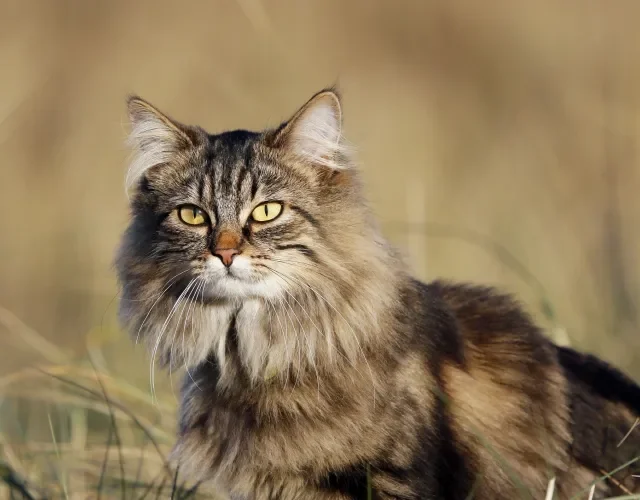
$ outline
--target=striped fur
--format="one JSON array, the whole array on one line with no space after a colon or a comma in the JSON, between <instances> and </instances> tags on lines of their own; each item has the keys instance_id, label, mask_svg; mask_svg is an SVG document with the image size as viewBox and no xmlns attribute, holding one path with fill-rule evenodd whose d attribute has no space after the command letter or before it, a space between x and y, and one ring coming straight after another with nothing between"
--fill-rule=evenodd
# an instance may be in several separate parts
<instances>
[{"instance_id":1,"label":"striped fur","mask_svg":"<svg viewBox=\"0 0 640 500\"><path fill-rule=\"evenodd\" d=\"M319 92L282 126L262 132L232 131L217 135L180 124L137 97L129 101L135 159L130 172L132 217L118 253L117 268L122 287L121 316L134 338L147 342L155 363L186 368L174 460L195 479L212 480L236 499L365 499L370 486L375 499L541 498L551 476L557 479L557 498L568 498L586 488L601 475L640 454L640 429L624 436L640 413L640 388L603 362L551 344L514 299L489 288L436 282L426 285L413 279L401 259L381 235L363 197L358 173L350 163L342 132L342 109L335 90ZM597 485L597 495L640 491L640 460ZM264 201L281 202L283 210L274 221L261 223L251 220L252 209ZM177 207L196 204L206 215L206 224L190 227L179 220ZM213 253L222 239L236 244L238 253L228 268Z\"/></svg>"}]
</instances>

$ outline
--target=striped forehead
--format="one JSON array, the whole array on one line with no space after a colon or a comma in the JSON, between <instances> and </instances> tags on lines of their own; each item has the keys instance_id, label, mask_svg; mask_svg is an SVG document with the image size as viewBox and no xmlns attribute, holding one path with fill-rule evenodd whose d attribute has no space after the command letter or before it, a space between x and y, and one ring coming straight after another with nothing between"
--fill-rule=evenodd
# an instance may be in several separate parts
<instances>
[{"instance_id":1,"label":"striped forehead","mask_svg":"<svg viewBox=\"0 0 640 500\"><path fill-rule=\"evenodd\" d=\"M225 133L209 137L209 143L207 149L205 171L201 197L214 207L218 219L228 221L235 220L242 206L254 193L251 186L257 185L257 170L253 164L253 147L260 134L240 130Z\"/></svg>"}]
</instances>

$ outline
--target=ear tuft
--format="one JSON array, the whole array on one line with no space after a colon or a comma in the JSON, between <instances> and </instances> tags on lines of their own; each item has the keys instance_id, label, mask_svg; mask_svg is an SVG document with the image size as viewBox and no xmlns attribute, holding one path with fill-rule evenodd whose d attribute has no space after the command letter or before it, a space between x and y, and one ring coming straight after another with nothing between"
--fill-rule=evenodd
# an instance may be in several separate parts
<instances>
[{"instance_id":1,"label":"ear tuft","mask_svg":"<svg viewBox=\"0 0 640 500\"><path fill-rule=\"evenodd\" d=\"M320 91L315 95L287 122L276 132L274 144L286 150L297 158L310 163L336 169L342 169L347 167L347 148L342 135L342 110L339 96L334 89Z\"/></svg>"},{"instance_id":2,"label":"ear tuft","mask_svg":"<svg viewBox=\"0 0 640 500\"><path fill-rule=\"evenodd\" d=\"M131 126L128 142L133 150L133 157L125 181L127 190L131 189L139 180L146 171L153 167L170 161L171 157L183 148L194 144L188 133L186 127L173 120L143 99L134 95L127 98L127 104Z\"/></svg>"}]
</instances>

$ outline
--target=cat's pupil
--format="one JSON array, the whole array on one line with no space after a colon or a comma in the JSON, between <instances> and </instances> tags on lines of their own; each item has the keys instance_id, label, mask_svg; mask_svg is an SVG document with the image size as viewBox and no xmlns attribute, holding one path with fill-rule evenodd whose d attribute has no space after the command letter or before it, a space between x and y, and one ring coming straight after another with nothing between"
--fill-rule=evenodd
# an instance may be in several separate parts
<instances>
[{"instance_id":1,"label":"cat's pupil","mask_svg":"<svg viewBox=\"0 0 640 500\"><path fill-rule=\"evenodd\" d=\"M265 216L269 217L267 216L269 215L268 213L268 205L265 205L264 208Z\"/></svg>"}]
</instances>

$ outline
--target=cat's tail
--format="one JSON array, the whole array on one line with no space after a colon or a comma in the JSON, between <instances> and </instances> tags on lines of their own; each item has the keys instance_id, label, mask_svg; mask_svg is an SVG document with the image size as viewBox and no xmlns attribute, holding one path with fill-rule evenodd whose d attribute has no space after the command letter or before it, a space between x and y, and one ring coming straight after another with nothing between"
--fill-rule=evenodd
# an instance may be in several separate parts
<instances>
[{"instance_id":1,"label":"cat's tail","mask_svg":"<svg viewBox=\"0 0 640 500\"><path fill-rule=\"evenodd\" d=\"M596 357L564 347L557 347L558 358L569 383L569 397L571 413L572 446L571 450L573 457L577 463L603 478L600 487L604 486L612 493L622 495L632 493L640 493L640 386L624 374Z\"/></svg>"}]
</instances>

